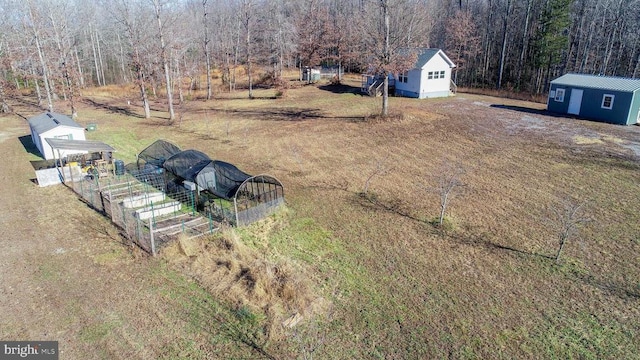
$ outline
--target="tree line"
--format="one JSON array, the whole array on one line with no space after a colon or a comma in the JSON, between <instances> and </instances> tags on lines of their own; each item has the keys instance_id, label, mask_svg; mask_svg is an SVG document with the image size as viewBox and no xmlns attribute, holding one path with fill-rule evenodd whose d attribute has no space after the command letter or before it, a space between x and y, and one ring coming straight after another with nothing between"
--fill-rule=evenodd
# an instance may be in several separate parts
<instances>
[{"instance_id":1,"label":"tree line","mask_svg":"<svg viewBox=\"0 0 640 360\"><path fill-rule=\"evenodd\" d=\"M239 85L248 90L251 98L254 84L267 78L277 85L285 70L320 65L340 66L348 72L378 71L396 73L411 66L403 50L421 47L442 48L457 65L453 76L458 86L503 89L537 94L546 92L550 80L567 72L633 77L640 75L640 0L94 0L0 0L0 110L8 111L6 97L20 89L31 88L40 105L52 110L57 99L68 101L75 116L78 96L84 87L117 84L135 84L147 118L149 114L149 96L166 95L170 119L174 117L173 103L183 101L183 91L206 89L207 100L217 91L234 91ZM224 86L213 85L214 72Z\"/></svg>"}]
</instances>

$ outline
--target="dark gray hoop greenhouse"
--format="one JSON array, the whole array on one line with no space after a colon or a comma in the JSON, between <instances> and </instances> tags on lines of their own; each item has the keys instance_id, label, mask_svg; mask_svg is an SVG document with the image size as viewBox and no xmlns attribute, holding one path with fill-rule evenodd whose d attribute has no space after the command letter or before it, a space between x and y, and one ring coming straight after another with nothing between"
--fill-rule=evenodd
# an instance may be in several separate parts
<instances>
[{"instance_id":1,"label":"dark gray hoop greenhouse","mask_svg":"<svg viewBox=\"0 0 640 360\"><path fill-rule=\"evenodd\" d=\"M136 168L139 181L150 182L150 178L163 177L164 192L169 193L186 189L193 192L198 208L217 220L222 220L238 226L249 224L267 216L275 211L278 207L284 203L284 189L282 184L279 180L272 176L264 174L253 176L242 171L230 163L210 159L208 155L196 150L182 150L172 143L162 140L158 140L139 153Z\"/></svg>"}]
</instances>

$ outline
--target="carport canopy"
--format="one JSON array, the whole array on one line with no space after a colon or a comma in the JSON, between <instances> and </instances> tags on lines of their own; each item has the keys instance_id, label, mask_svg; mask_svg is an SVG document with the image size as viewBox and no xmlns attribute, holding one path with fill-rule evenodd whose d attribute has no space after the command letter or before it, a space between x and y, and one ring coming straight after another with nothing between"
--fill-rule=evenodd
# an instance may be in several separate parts
<instances>
[{"instance_id":1,"label":"carport canopy","mask_svg":"<svg viewBox=\"0 0 640 360\"><path fill-rule=\"evenodd\" d=\"M85 140L75 140L52 138L45 138L46 142L52 147L56 166L58 169L58 160L61 160L60 151L63 150L83 152L107 152L111 153L117 151L109 145L99 141ZM64 172L61 173L64 179ZM58 156L56 160L56 152Z\"/></svg>"},{"instance_id":2,"label":"carport canopy","mask_svg":"<svg viewBox=\"0 0 640 360\"><path fill-rule=\"evenodd\" d=\"M116 150L109 145L99 141L85 140L73 140L65 139L49 138L45 138L46 142L51 146L54 151L57 150L85 151L90 152L115 152Z\"/></svg>"}]
</instances>

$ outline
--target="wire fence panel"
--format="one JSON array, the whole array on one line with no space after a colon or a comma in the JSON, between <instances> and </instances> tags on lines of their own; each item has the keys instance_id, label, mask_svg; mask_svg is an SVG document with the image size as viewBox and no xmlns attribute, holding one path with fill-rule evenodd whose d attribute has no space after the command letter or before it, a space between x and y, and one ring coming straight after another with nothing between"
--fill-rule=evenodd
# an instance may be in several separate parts
<instances>
[{"instance_id":1,"label":"wire fence panel","mask_svg":"<svg viewBox=\"0 0 640 360\"><path fill-rule=\"evenodd\" d=\"M84 201L96 210L106 215L121 229L124 236L144 250L154 255L163 247L179 237L191 238L216 232L222 222L237 226L247 225L270 215L284 204L284 188L277 179L264 175L254 176L243 182L232 199L223 199L210 192L187 188L180 179L168 174L157 168L147 167L141 170L129 170L124 174L97 178L87 177L67 183Z\"/></svg>"},{"instance_id":2,"label":"wire fence panel","mask_svg":"<svg viewBox=\"0 0 640 360\"><path fill-rule=\"evenodd\" d=\"M175 188L171 194L166 193L167 187L161 174L153 173L135 173L101 179L93 179L87 178L77 181L67 183L84 201L96 210L106 215L122 230L122 234L128 239L150 254L155 255L157 251L180 236L194 237L212 233L217 230L219 224L210 217L201 216L197 209L197 193L182 188Z\"/></svg>"}]
</instances>

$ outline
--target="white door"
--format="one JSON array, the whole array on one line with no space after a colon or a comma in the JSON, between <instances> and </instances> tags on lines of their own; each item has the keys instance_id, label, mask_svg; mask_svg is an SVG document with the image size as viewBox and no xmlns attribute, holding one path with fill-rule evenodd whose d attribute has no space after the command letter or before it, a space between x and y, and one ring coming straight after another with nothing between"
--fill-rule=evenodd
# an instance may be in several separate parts
<instances>
[{"instance_id":1,"label":"white door","mask_svg":"<svg viewBox=\"0 0 640 360\"><path fill-rule=\"evenodd\" d=\"M571 92L569 104L567 112L570 114L578 115L580 112L581 105L583 93L583 90L579 89L572 89Z\"/></svg>"}]
</instances>

